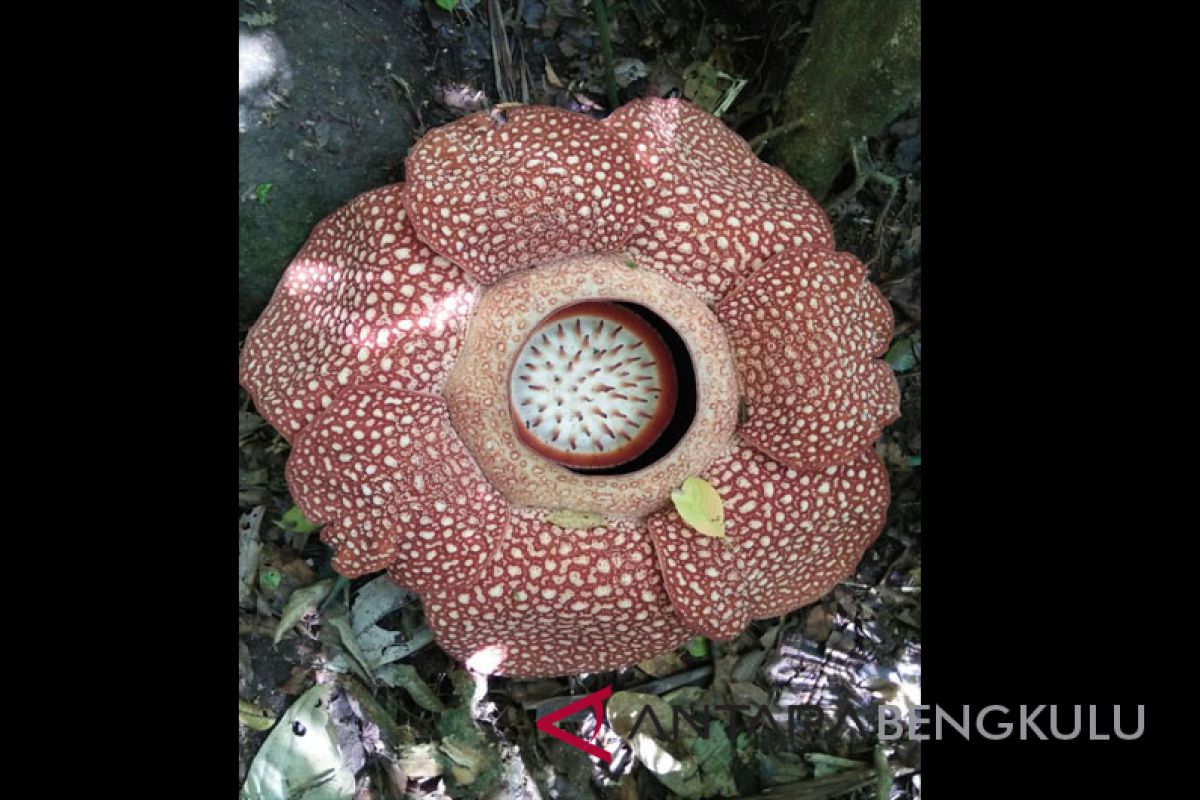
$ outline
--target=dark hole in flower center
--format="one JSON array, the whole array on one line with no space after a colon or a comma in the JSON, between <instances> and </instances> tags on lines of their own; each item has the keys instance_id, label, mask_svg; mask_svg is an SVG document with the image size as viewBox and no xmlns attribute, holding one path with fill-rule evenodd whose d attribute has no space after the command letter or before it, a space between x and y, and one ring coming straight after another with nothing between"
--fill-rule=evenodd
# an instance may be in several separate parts
<instances>
[{"instance_id":1,"label":"dark hole in flower center","mask_svg":"<svg viewBox=\"0 0 1200 800\"><path fill-rule=\"evenodd\" d=\"M669 453L688 431L696 412L695 372L688 349L679 334L651 309L633 303L598 300L582 302L563 307L540 322L523 343L510 372L510 408L514 425L523 442L545 457L575 471L593 475L625 474L643 469Z\"/></svg>"}]
</instances>

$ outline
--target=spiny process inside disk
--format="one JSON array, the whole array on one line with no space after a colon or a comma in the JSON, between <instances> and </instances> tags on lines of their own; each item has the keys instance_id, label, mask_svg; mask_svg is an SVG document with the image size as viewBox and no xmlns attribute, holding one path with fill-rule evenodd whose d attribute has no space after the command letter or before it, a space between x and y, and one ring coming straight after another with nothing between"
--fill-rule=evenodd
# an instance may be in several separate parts
<instances>
[{"instance_id":1,"label":"spiny process inside disk","mask_svg":"<svg viewBox=\"0 0 1200 800\"><path fill-rule=\"evenodd\" d=\"M527 338L512 367L510 382L510 405L519 436L528 446L555 462L577 469L604 469L624 464L647 450L658 439L671 420L676 404L676 375L672 356L662 337L649 322L629 308L613 302L589 301L564 307L542 321Z\"/></svg>"}]
</instances>

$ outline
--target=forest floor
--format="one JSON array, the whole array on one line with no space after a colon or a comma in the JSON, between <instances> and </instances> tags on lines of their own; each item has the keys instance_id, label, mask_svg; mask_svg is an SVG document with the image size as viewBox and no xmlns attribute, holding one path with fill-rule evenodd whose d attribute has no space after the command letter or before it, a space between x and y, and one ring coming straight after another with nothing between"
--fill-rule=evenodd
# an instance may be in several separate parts
<instances>
[{"instance_id":1,"label":"forest floor","mask_svg":"<svg viewBox=\"0 0 1200 800\"><path fill-rule=\"evenodd\" d=\"M289 755L267 736L275 720L303 731L317 686L338 686L325 705L336 746L305 754L322 788L303 797L464 797L645 798L767 795L782 798L919 798L920 752L908 742L877 746L876 707L920 703L921 537L921 227L920 107L857 145L856 157L822 203L834 222L837 244L866 263L896 312L896 336L888 357L902 390L902 415L876 445L891 471L893 500L886 528L856 572L820 601L773 620L755 622L732 643L702 641L623 671L535 681L473 678L427 638L418 600L373 575L336 586L328 549L293 513L283 476L288 444L256 415L241 391L239 420L240 608L240 783L252 769L283 768ZM461 0L448 12L435 0L390 1L240 0L241 333L262 309L280 273L316 221L361 191L403 179L403 155L423 132L472 111L505 101L547 104L602 115L609 109L601 50L590 8L580 0ZM781 89L808 35L809 1L629 0L613 4L612 39L619 101L677 93L715 111L771 162L771 144L754 138L778 124ZM534 718L607 685L660 696L668 705L746 704L750 712L716 717L712 737L671 744L644 740L636 755L623 743L609 766L536 731ZM767 705L779 729L752 716Z\"/></svg>"}]
</instances>

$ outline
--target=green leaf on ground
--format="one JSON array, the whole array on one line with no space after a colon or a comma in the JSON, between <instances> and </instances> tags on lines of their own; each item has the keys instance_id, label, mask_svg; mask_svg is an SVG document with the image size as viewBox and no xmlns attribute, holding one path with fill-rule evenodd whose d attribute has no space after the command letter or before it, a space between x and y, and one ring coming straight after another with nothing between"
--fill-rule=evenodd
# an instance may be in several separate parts
<instances>
[{"instance_id":1,"label":"green leaf on ground","mask_svg":"<svg viewBox=\"0 0 1200 800\"><path fill-rule=\"evenodd\" d=\"M486 679L473 676L462 670L454 670L449 676L453 687L454 705L438 715L436 726L442 737L439 747L439 762L453 780L453 784L462 787L469 786L477 796L489 796L489 790L501 775L501 754L497 746L489 742L478 722L483 711L476 701L486 694Z\"/></svg>"},{"instance_id":2,"label":"green leaf on ground","mask_svg":"<svg viewBox=\"0 0 1200 800\"><path fill-rule=\"evenodd\" d=\"M259 415L249 412L239 411L239 437L246 437L255 432L264 425L264 421Z\"/></svg>"},{"instance_id":3,"label":"green leaf on ground","mask_svg":"<svg viewBox=\"0 0 1200 800\"><path fill-rule=\"evenodd\" d=\"M673 713L669 704L662 698L645 693L622 691L612 695L607 705L610 724L614 732L629 744L638 760L670 791L683 798L693 798L735 795L736 791L731 771L732 747L723 722L712 721L707 738L700 738L690 727L682 726L677 740L669 740ZM667 739L661 738L656 719Z\"/></svg>"},{"instance_id":4,"label":"green leaf on ground","mask_svg":"<svg viewBox=\"0 0 1200 800\"><path fill-rule=\"evenodd\" d=\"M881 744L876 744L874 751L874 765L877 773L876 790L876 800L889 800L894 782L892 769L885 752Z\"/></svg>"},{"instance_id":5,"label":"green leaf on ground","mask_svg":"<svg viewBox=\"0 0 1200 800\"><path fill-rule=\"evenodd\" d=\"M431 742L406 746L400 750L398 765L402 773L407 776L419 780L442 776L443 768L438 758L438 744Z\"/></svg>"},{"instance_id":6,"label":"green leaf on ground","mask_svg":"<svg viewBox=\"0 0 1200 800\"><path fill-rule=\"evenodd\" d=\"M768 786L773 786L795 782L809 776L809 770L798 754L788 752L768 753L760 751L756 753L758 764L758 774L763 783Z\"/></svg>"},{"instance_id":7,"label":"green leaf on ground","mask_svg":"<svg viewBox=\"0 0 1200 800\"><path fill-rule=\"evenodd\" d=\"M414 595L398 586L384 574L368 583L356 592L349 617L349 631L365 667L372 672L387 664L403 659L432 642L433 638L430 630L424 626L412 631L407 635L403 632L386 629L377 624L381 619L413 602ZM336 669L340 667L336 659L330 665ZM345 669L348 665L342 663L340 668Z\"/></svg>"},{"instance_id":8,"label":"green leaf on ground","mask_svg":"<svg viewBox=\"0 0 1200 800\"><path fill-rule=\"evenodd\" d=\"M296 624L307 614L316 611L319 605L329 593L334 583L334 579L325 579L309 586L296 589L289 598L282 612L280 621L276 629L274 640L274 644L278 644L286 632Z\"/></svg>"},{"instance_id":9,"label":"green leaf on ground","mask_svg":"<svg viewBox=\"0 0 1200 800\"><path fill-rule=\"evenodd\" d=\"M274 567L266 567L259 570L259 581L262 586L272 591L278 588L282 580L282 572L278 569Z\"/></svg>"},{"instance_id":10,"label":"green leaf on ground","mask_svg":"<svg viewBox=\"0 0 1200 800\"><path fill-rule=\"evenodd\" d=\"M436 5L437 5L444 10L449 11L453 11L458 5L460 0L435 0Z\"/></svg>"},{"instance_id":11,"label":"green leaf on ground","mask_svg":"<svg viewBox=\"0 0 1200 800\"><path fill-rule=\"evenodd\" d=\"M330 613L328 621L340 634L346 653L338 656L329 662L329 669L344 672L353 668L346 658L352 658L371 680L378 678L378 670L385 665L403 659L431 643L433 639L432 632L424 626L412 631L407 636L404 632L385 629L376 623L388 615L412 602L415 596L398 586L384 574L357 590L349 616L342 605L336 613Z\"/></svg>"},{"instance_id":12,"label":"green leaf on ground","mask_svg":"<svg viewBox=\"0 0 1200 800\"><path fill-rule=\"evenodd\" d=\"M339 605L336 612L329 615L326 619L327 624L339 634L342 645L346 652L373 682L374 678L372 666L364 654L354 633L350 623L349 617L344 606Z\"/></svg>"},{"instance_id":13,"label":"green leaf on ground","mask_svg":"<svg viewBox=\"0 0 1200 800\"><path fill-rule=\"evenodd\" d=\"M239 700L239 720L242 724L255 730L262 731L270 729L275 724L275 717L268 711L248 701Z\"/></svg>"},{"instance_id":14,"label":"green leaf on ground","mask_svg":"<svg viewBox=\"0 0 1200 800\"><path fill-rule=\"evenodd\" d=\"M656 678L675 674L684 670L685 666L677 650L670 650L637 663L639 669Z\"/></svg>"},{"instance_id":15,"label":"green leaf on ground","mask_svg":"<svg viewBox=\"0 0 1200 800\"><path fill-rule=\"evenodd\" d=\"M267 205L268 195L273 186L273 183L263 183L257 185L255 188L255 197L258 202L263 205Z\"/></svg>"},{"instance_id":16,"label":"green leaf on ground","mask_svg":"<svg viewBox=\"0 0 1200 800\"><path fill-rule=\"evenodd\" d=\"M419 675L413 665L392 663L381 667L376 674L376 679L381 683L394 688L403 688L419 706L429 711L440 713L445 710L445 706Z\"/></svg>"},{"instance_id":17,"label":"green leaf on ground","mask_svg":"<svg viewBox=\"0 0 1200 800\"><path fill-rule=\"evenodd\" d=\"M320 528L322 526L310 522L304 515L297 506L292 506L288 511L283 514L276 524L283 529L300 533L310 533Z\"/></svg>"},{"instance_id":18,"label":"green leaf on ground","mask_svg":"<svg viewBox=\"0 0 1200 800\"><path fill-rule=\"evenodd\" d=\"M355 776L343 765L334 724L328 711L335 688L334 684L318 684L307 691L291 705L268 736L252 762L240 794L240 800L352 800L355 789Z\"/></svg>"},{"instance_id":19,"label":"green leaf on ground","mask_svg":"<svg viewBox=\"0 0 1200 800\"><path fill-rule=\"evenodd\" d=\"M352 626L356 634L360 634L389 614L412 603L415 599L413 594L400 587L385 574L374 579L359 589L356 594L352 605L351 616Z\"/></svg>"},{"instance_id":20,"label":"green leaf on ground","mask_svg":"<svg viewBox=\"0 0 1200 800\"><path fill-rule=\"evenodd\" d=\"M715 720L710 727L710 734L708 738L695 737L692 742L692 752L697 762L702 780L702 796L707 797L716 795L727 796L737 796L737 790L731 773L731 762L734 748L732 747L723 723ZM744 750L748 743L742 739L746 735L740 734L738 744L738 751Z\"/></svg>"}]
</instances>

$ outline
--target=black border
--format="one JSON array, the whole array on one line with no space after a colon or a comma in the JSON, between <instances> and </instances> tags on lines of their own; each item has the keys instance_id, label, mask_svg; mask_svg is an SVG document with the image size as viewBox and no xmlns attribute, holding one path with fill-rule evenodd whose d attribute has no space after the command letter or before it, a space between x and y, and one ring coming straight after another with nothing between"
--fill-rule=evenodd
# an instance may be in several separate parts
<instances>
[{"instance_id":1,"label":"black border","mask_svg":"<svg viewBox=\"0 0 1200 800\"><path fill-rule=\"evenodd\" d=\"M1132 341L1144 290L1170 294L1172 264L1147 255L1136 211L1151 199L1136 184L1139 155L1156 135L1144 114L1123 118L1115 78L1138 58L1129 22L1081 4L1029 7L926 4L923 22L923 218L929 227L923 325L924 657L923 701L953 708L966 704L1147 705L1147 732L1135 742L927 742L921 778L928 797L1148 796L1167 772L1159 747L1163 714L1150 706L1158 684L1189 681L1187 658L1166 628L1195 606L1171 597L1171 584L1190 586L1195 567L1176 553L1191 529L1165 518L1190 497L1173 491L1175 462L1150 454L1148 445L1177 443L1190 396L1174 394L1154 358L1156 345ZM51 459L79 464L55 484L53 511L72 496L70 524L32 529L35 541L55 540L81 582L70 603L101 624L80 626L94 656L84 676L46 671L38 679L95 696L106 720L95 755L93 779L58 774L62 783L118 780L173 796L228 796L233 770L232 509L216 499L231 493L235 313L235 135L232 124L233 28L227 12L196 6L142 9L109 30L88 27L74 42L56 38L63 52L79 44L56 85L90 89L70 109L68 167L88 174L70 182L69 206L45 241L77 255L66 272L25 268L44 290L57 284L70 297L51 317L69 322L68 362L81 368L49 405L72 433ZM45 551L17 568L35 582L47 580ZM49 224L66 188L55 182L41 204Z\"/></svg>"}]
</instances>

